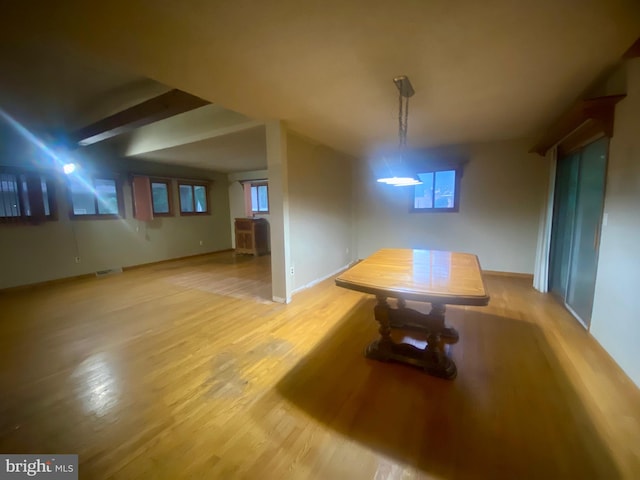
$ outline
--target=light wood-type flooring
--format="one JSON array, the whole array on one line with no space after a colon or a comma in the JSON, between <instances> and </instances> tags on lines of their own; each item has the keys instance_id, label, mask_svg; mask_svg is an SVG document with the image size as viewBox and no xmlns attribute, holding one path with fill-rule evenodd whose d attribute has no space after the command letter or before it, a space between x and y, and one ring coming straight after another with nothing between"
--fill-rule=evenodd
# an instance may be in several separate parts
<instances>
[{"instance_id":1,"label":"light wood-type flooring","mask_svg":"<svg viewBox=\"0 0 640 480\"><path fill-rule=\"evenodd\" d=\"M551 296L537 293L526 279L490 275L485 279L492 299L488 307L448 307L447 319L460 332L460 341L449 349L460 372L454 381L439 380L406 365L384 364L363 358L363 348L378 335L371 296L335 287L332 278L297 294L289 306L269 302L269 257L235 257L231 251L134 269L117 275L77 280L0 293L0 453L78 453L81 479L435 479L640 479L640 392L585 330Z\"/></svg>"}]
</instances>

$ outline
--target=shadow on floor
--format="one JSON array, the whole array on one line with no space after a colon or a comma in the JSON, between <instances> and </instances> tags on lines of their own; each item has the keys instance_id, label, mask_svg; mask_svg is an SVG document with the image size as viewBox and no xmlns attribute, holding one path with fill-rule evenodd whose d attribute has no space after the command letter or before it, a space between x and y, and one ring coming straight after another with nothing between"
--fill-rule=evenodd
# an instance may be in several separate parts
<instances>
[{"instance_id":1,"label":"shadow on floor","mask_svg":"<svg viewBox=\"0 0 640 480\"><path fill-rule=\"evenodd\" d=\"M506 478L511 479L618 478L619 474L607 450L539 327L523 321L484 313L480 311L451 308L448 314L449 323L459 329L461 339L450 351L458 366L458 378L452 381L437 379L409 366L376 362L363 357L363 349L377 334L372 318L373 301L367 301L353 310L305 357L277 384L277 391L288 400L330 428L374 450L440 478Z\"/></svg>"}]
</instances>

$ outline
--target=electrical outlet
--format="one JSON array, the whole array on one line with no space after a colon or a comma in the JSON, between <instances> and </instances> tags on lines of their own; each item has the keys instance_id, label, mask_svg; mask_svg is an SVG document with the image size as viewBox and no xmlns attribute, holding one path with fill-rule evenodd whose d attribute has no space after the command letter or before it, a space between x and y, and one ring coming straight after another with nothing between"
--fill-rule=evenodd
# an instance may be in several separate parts
<instances>
[{"instance_id":1,"label":"electrical outlet","mask_svg":"<svg viewBox=\"0 0 640 480\"><path fill-rule=\"evenodd\" d=\"M203 240L200 240L199 243L200 246L203 246Z\"/></svg>"},{"instance_id":2,"label":"electrical outlet","mask_svg":"<svg viewBox=\"0 0 640 480\"><path fill-rule=\"evenodd\" d=\"M295 275L294 267L292 265L290 268L290 275L293 275L291 276Z\"/></svg>"},{"instance_id":3,"label":"electrical outlet","mask_svg":"<svg viewBox=\"0 0 640 480\"><path fill-rule=\"evenodd\" d=\"M79 263L81 262L81 258L78 256L77 256L74 258L75 262L75 263Z\"/></svg>"}]
</instances>

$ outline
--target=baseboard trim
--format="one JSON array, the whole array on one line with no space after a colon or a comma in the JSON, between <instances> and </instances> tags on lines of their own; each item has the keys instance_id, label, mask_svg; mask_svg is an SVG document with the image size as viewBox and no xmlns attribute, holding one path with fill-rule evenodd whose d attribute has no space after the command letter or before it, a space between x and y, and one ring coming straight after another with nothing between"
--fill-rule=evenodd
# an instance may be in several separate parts
<instances>
[{"instance_id":1,"label":"baseboard trim","mask_svg":"<svg viewBox=\"0 0 640 480\"><path fill-rule=\"evenodd\" d=\"M89 279L100 279L100 277L96 276L96 272L70 276L28 284L20 285L4 288L0 288L0 294L38 288L47 286L51 286L63 283ZM210 252L184 256L152 262L122 267L122 271L127 271L170 262L199 257L213 254L233 251L233 249L224 249L222 250L212 251Z\"/></svg>"},{"instance_id":2,"label":"baseboard trim","mask_svg":"<svg viewBox=\"0 0 640 480\"><path fill-rule=\"evenodd\" d=\"M296 289L292 291L292 296L293 295L307 289L312 287L325 280L332 277L345 270L351 267L355 262L350 263L341 267L335 271L313 281L301 286Z\"/></svg>"},{"instance_id":3,"label":"baseboard trim","mask_svg":"<svg viewBox=\"0 0 640 480\"><path fill-rule=\"evenodd\" d=\"M175 261L183 260L187 259L191 259L219 253L230 252L234 251L234 249L230 248L228 249L218 250L209 252L183 256L151 262L122 267L123 271L133 270L145 267L158 265Z\"/></svg>"},{"instance_id":4,"label":"baseboard trim","mask_svg":"<svg viewBox=\"0 0 640 480\"><path fill-rule=\"evenodd\" d=\"M533 281L533 274L522 273L512 272L497 271L487 270L483 270L482 273L486 275L493 276L497 276L517 278L528 279Z\"/></svg>"}]
</instances>

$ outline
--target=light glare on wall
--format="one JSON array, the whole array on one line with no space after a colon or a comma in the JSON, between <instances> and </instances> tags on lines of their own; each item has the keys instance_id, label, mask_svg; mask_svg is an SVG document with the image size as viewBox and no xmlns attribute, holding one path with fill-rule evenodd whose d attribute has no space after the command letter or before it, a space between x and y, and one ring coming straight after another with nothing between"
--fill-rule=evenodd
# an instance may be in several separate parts
<instances>
[{"instance_id":1,"label":"light glare on wall","mask_svg":"<svg viewBox=\"0 0 640 480\"><path fill-rule=\"evenodd\" d=\"M71 174L72 173L76 170L76 165L73 163L68 163L63 165L63 172L67 175Z\"/></svg>"}]
</instances>

